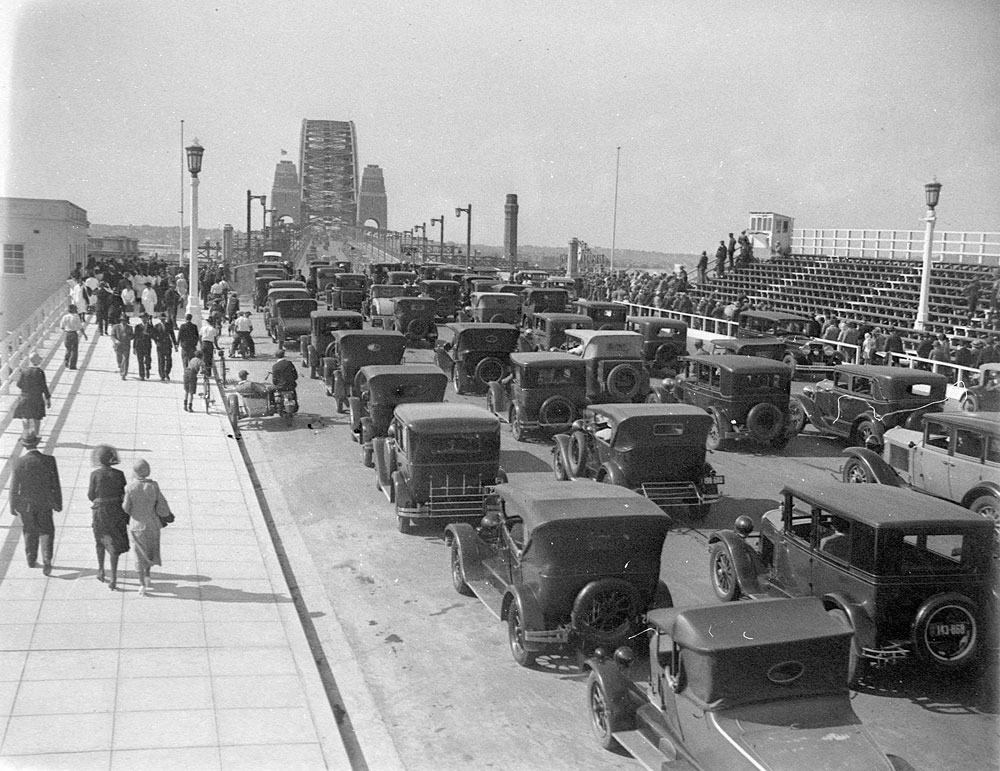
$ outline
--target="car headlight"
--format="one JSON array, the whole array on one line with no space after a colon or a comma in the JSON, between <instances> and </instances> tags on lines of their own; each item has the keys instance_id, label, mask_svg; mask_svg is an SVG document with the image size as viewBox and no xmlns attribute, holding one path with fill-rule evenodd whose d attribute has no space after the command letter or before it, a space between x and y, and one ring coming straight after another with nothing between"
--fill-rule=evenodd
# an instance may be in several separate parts
<instances>
[{"instance_id":1,"label":"car headlight","mask_svg":"<svg viewBox=\"0 0 1000 771\"><path fill-rule=\"evenodd\" d=\"M824 355L829 357L834 355L837 351L831 346L824 346L823 351Z\"/></svg>"}]
</instances>

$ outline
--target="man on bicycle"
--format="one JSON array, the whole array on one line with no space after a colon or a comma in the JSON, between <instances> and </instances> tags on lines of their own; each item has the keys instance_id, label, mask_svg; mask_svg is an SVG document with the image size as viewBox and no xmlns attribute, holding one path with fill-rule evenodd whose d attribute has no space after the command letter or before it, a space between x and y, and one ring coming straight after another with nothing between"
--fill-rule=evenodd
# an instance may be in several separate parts
<instances>
[{"instance_id":1,"label":"man on bicycle","mask_svg":"<svg viewBox=\"0 0 1000 771\"><path fill-rule=\"evenodd\" d=\"M201 357L203 361L203 366L210 370L212 366L215 350L221 350L218 344L219 330L213 325L212 321L209 319L204 322L200 331Z\"/></svg>"},{"instance_id":2,"label":"man on bicycle","mask_svg":"<svg viewBox=\"0 0 1000 771\"><path fill-rule=\"evenodd\" d=\"M231 348L230 356L234 357L241 344L245 344L250 357L255 357L255 346L252 337L253 326L250 318L251 313L246 311L236 317L233 323L233 330L234 336Z\"/></svg>"}]
</instances>

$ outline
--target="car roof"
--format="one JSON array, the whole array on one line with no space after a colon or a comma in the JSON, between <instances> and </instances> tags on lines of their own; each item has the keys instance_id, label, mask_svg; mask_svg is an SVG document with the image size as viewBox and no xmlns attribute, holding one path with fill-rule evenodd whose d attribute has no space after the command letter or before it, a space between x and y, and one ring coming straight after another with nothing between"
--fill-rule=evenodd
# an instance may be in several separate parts
<instances>
[{"instance_id":1,"label":"car roof","mask_svg":"<svg viewBox=\"0 0 1000 771\"><path fill-rule=\"evenodd\" d=\"M570 313L562 312L542 312L534 314L534 318L539 318L556 321L577 322L585 323L593 321L591 317L585 314Z\"/></svg>"},{"instance_id":2,"label":"car roof","mask_svg":"<svg viewBox=\"0 0 1000 771\"><path fill-rule=\"evenodd\" d=\"M968 428L978 430L995 436L1000 435L1000 412L983 412L974 413L964 412L936 412L925 415L924 419L931 419L942 423L954 425L960 428Z\"/></svg>"},{"instance_id":3,"label":"car roof","mask_svg":"<svg viewBox=\"0 0 1000 771\"><path fill-rule=\"evenodd\" d=\"M751 372L790 373L789 368L784 363L764 358L731 354L687 356L681 358L689 361L707 363L717 366L728 371L740 373Z\"/></svg>"},{"instance_id":4,"label":"car roof","mask_svg":"<svg viewBox=\"0 0 1000 771\"><path fill-rule=\"evenodd\" d=\"M649 499L627 488L595 482L591 480L561 481L546 477L540 478L531 478L497 485L495 489L505 499L513 503L520 514L528 532L546 523L558 520L571 520L619 517L652 517L669 520L669 516Z\"/></svg>"},{"instance_id":5,"label":"car roof","mask_svg":"<svg viewBox=\"0 0 1000 771\"><path fill-rule=\"evenodd\" d=\"M400 421L425 433L452 433L458 431L464 433L494 429L499 430L499 419L482 406L459 403L414 403L396 406L395 415Z\"/></svg>"},{"instance_id":6,"label":"car roof","mask_svg":"<svg viewBox=\"0 0 1000 771\"><path fill-rule=\"evenodd\" d=\"M742 311L740 315L743 316L760 318L777 321L784 320L792 320L815 321L809 317L794 313L767 311L755 311L749 310L747 311Z\"/></svg>"},{"instance_id":7,"label":"car roof","mask_svg":"<svg viewBox=\"0 0 1000 771\"><path fill-rule=\"evenodd\" d=\"M351 272L340 272L335 274L337 276L342 278L346 278L359 279L367 280L367 276L363 273Z\"/></svg>"},{"instance_id":8,"label":"car roof","mask_svg":"<svg viewBox=\"0 0 1000 771\"><path fill-rule=\"evenodd\" d=\"M361 317L360 313L356 311L342 310L316 310L311 312L310 316L317 319L330 318L342 319L347 318L354 318Z\"/></svg>"},{"instance_id":9,"label":"car roof","mask_svg":"<svg viewBox=\"0 0 1000 771\"><path fill-rule=\"evenodd\" d=\"M628 308L621 303L610 301L606 301L583 299L579 299L573 302L576 305L587 307L615 307Z\"/></svg>"},{"instance_id":10,"label":"car roof","mask_svg":"<svg viewBox=\"0 0 1000 771\"><path fill-rule=\"evenodd\" d=\"M833 370L874 377L880 377L900 382L931 383L948 380L945 376L928 371L905 367L894 367L882 365L842 364L836 366Z\"/></svg>"},{"instance_id":11,"label":"car roof","mask_svg":"<svg viewBox=\"0 0 1000 771\"><path fill-rule=\"evenodd\" d=\"M471 293L471 298L474 299L494 298L496 297L517 299L517 295L509 292L497 292L489 291L487 292L475 292Z\"/></svg>"},{"instance_id":12,"label":"car roof","mask_svg":"<svg viewBox=\"0 0 1000 771\"><path fill-rule=\"evenodd\" d=\"M492 323L482 322L478 323L470 322L460 322L447 325L457 335L470 331L479 331L484 333L489 331L498 332L502 331L507 332L513 331L519 333L518 328L513 325L504 323Z\"/></svg>"},{"instance_id":13,"label":"car roof","mask_svg":"<svg viewBox=\"0 0 1000 771\"><path fill-rule=\"evenodd\" d=\"M708 413L700 407L686 404L620 403L590 405L587 409L592 413L605 416L615 423L619 424L630 418L697 416L704 418L708 418Z\"/></svg>"},{"instance_id":14,"label":"car roof","mask_svg":"<svg viewBox=\"0 0 1000 771\"><path fill-rule=\"evenodd\" d=\"M641 339L641 335L635 332L616 330L571 329L566 329L565 334L569 337L574 337L580 340L585 344L597 339L614 339L618 338Z\"/></svg>"},{"instance_id":15,"label":"car roof","mask_svg":"<svg viewBox=\"0 0 1000 771\"><path fill-rule=\"evenodd\" d=\"M459 286L459 282L454 280L442 279L424 279L419 283L433 285L438 285Z\"/></svg>"},{"instance_id":16,"label":"car roof","mask_svg":"<svg viewBox=\"0 0 1000 771\"><path fill-rule=\"evenodd\" d=\"M510 360L513 364L521 366L532 365L538 365L565 366L585 368L585 361L578 356L563 352L518 352L510 354Z\"/></svg>"},{"instance_id":17,"label":"car roof","mask_svg":"<svg viewBox=\"0 0 1000 771\"><path fill-rule=\"evenodd\" d=\"M379 337L388 338L398 338L405 339L403 333L396 330L376 329L361 329L359 330L337 330L334 334L340 340L347 338L375 338Z\"/></svg>"},{"instance_id":18,"label":"car roof","mask_svg":"<svg viewBox=\"0 0 1000 771\"><path fill-rule=\"evenodd\" d=\"M767 599L750 602L715 604L684 608L662 608L649 611L645 616L656 628L667 634L680 646L703 653L709 653L737 648L747 648L813 639L841 636L852 633L827 612L821 599L817 597Z\"/></svg>"},{"instance_id":19,"label":"car roof","mask_svg":"<svg viewBox=\"0 0 1000 771\"><path fill-rule=\"evenodd\" d=\"M628 316L627 321L631 323L640 324L648 324L655 327L664 328L687 329L687 324L681 320L663 317L639 316Z\"/></svg>"},{"instance_id":20,"label":"car roof","mask_svg":"<svg viewBox=\"0 0 1000 771\"><path fill-rule=\"evenodd\" d=\"M994 524L982 516L954 503L908 489L878 484L854 484L832 481L826 484L803 486L788 483L782 491L834 514L862 522L876 528L906 528L932 525L974 527L987 531L993 530Z\"/></svg>"},{"instance_id":21,"label":"car roof","mask_svg":"<svg viewBox=\"0 0 1000 771\"><path fill-rule=\"evenodd\" d=\"M375 365L366 365L359 370L369 382L386 377L390 378L397 377L430 377L448 379L446 373L438 366L431 364L408 363L410 364L388 365L383 364Z\"/></svg>"},{"instance_id":22,"label":"car roof","mask_svg":"<svg viewBox=\"0 0 1000 771\"><path fill-rule=\"evenodd\" d=\"M779 338L774 337L742 338L725 337L708 340L712 345L728 349L752 348L775 347L785 347L785 341Z\"/></svg>"},{"instance_id":23,"label":"car roof","mask_svg":"<svg viewBox=\"0 0 1000 771\"><path fill-rule=\"evenodd\" d=\"M303 285L282 287L273 287L268 290L268 299L281 293L299 293L295 296L303 296L308 297L308 292Z\"/></svg>"}]
</instances>

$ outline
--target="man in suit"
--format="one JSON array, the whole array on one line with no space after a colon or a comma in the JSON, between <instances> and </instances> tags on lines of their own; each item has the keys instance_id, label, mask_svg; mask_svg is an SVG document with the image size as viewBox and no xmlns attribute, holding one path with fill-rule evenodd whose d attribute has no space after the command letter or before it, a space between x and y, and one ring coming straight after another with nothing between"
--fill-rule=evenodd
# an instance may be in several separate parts
<instances>
[{"instance_id":1,"label":"man in suit","mask_svg":"<svg viewBox=\"0 0 1000 771\"><path fill-rule=\"evenodd\" d=\"M56 461L54 457L43 454L37 449L40 439L37 434L30 433L21 440L27 451L16 461L12 472L10 501L13 514L21 516L28 567L36 568L39 549L41 545L43 572L47 577L51 572L54 534L53 511L62 511L62 497Z\"/></svg>"}]
</instances>

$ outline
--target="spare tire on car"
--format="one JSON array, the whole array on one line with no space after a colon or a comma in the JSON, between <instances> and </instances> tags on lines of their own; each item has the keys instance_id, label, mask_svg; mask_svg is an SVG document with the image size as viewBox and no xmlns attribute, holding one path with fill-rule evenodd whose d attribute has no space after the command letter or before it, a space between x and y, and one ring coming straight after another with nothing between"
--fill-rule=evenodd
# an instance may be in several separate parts
<instances>
[{"instance_id":1,"label":"spare tire on car","mask_svg":"<svg viewBox=\"0 0 1000 771\"><path fill-rule=\"evenodd\" d=\"M785 424L785 418L781 410L775 405L769 402L761 402L754 406L747 415L746 426L751 438L762 443L769 443L773 441L783 432Z\"/></svg>"},{"instance_id":2,"label":"spare tire on car","mask_svg":"<svg viewBox=\"0 0 1000 771\"><path fill-rule=\"evenodd\" d=\"M613 367L607 376L606 383L607 391L614 399L631 400L640 392L642 385L640 374L632 365L624 363Z\"/></svg>"},{"instance_id":3,"label":"spare tire on car","mask_svg":"<svg viewBox=\"0 0 1000 771\"><path fill-rule=\"evenodd\" d=\"M615 644L623 641L631 634L633 623L643 611L637 589L631 584L621 579L608 578L590 582L582 589L575 599L571 615L571 626L591 643L598 644Z\"/></svg>"}]
</instances>

